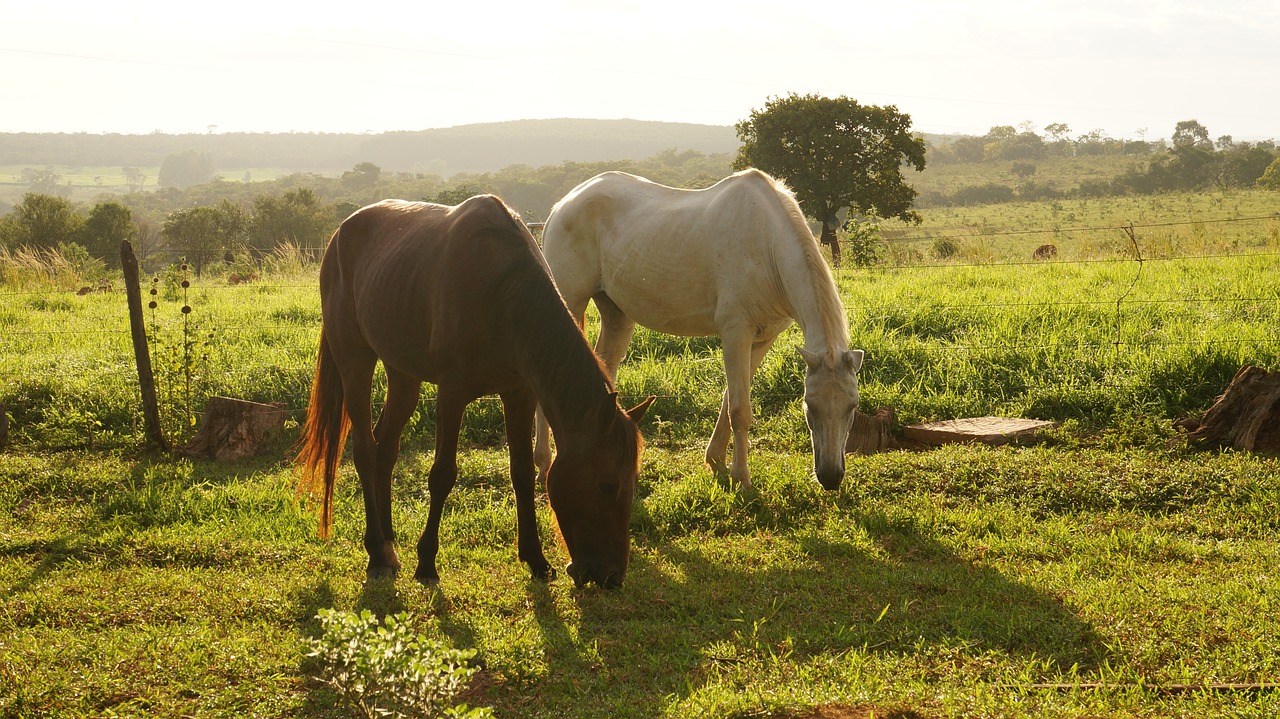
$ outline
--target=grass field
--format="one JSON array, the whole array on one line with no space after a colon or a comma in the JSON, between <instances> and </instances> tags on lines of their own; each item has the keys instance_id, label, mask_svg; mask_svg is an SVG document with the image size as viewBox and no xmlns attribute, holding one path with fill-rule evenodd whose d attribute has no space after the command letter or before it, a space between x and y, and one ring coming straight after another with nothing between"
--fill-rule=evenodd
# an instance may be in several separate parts
<instances>
[{"instance_id":1,"label":"grass field","mask_svg":"<svg viewBox=\"0 0 1280 719\"><path fill-rule=\"evenodd\" d=\"M633 520L633 568L617 593L534 582L515 558L514 515L497 402L479 401L468 412L459 482L443 520L439 588L425 589L408 578L365 584L361 504L350 464L344 466L333 541L316 539L316 518L295 500L285 438L259 459L234 466L143 452L122 292L83 295L31 286L0 294L0 399L11 417L10 444L0 464L0 716L347 716L304 653L321 608L409 611L420 632L477 652L479 671L462 699L506 717L1244 717L1279 715L1280 460L1231 451L1201 453L1167 445L1175 418L1205 409L1242 363L1280 369L1280 289L1275 244L1262 222L1243 255L1144 260L1096 252L1089 261L979 265L964 259L839 272L855 345L864 348L863 409L893 405L904 422L981 414L1015 414L1055 420L1062 426L1029 448L961 446L851 458L843 490L824 493L813 479L803 418L798 330L785 333L755 379L752 469L757 490L745 495L700 464L722 385L717 342L638 333L618 384L624 399L660 395L644 424L647 448ZM207 395L285 402L295 420L307 397L319 319L313 267L243 285L209 274L183 293L173 272L156 278L158 309L147 312L168 432L189 438ZM432 420L430 387L406 437L396 488L396 522L410 545L425 523ZM544 546L554 566L568 561L543 500L538 503Z\"/></svg>"},{"instance_id":2,"label":"grass field","mask_svg":"<svg viewBox=\"0 0 1280 719\"><path fill-rule=\"evenodd\" d=\"M117 195L132 191L120 166L77 166L35 167L28 165L0 165L0 207L19 204L25 194L31 191L31 183L23 181L23 172L28 169L49 170L58 175L57 192L76 203L96 201L105 196ZM218 171L217 175L230 182L249 181L266 181L293 172L279 168L237 168ZM159 173L159 167L137 168L146 177L141 189L156 190Z\"/></svg>"}]
</instances>

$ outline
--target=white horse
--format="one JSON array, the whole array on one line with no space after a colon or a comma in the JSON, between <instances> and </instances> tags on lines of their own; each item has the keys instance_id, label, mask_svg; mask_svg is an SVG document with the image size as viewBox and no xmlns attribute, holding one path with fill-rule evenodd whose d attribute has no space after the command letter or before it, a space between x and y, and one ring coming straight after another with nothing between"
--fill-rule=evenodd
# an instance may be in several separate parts
<instances>
[{"instance_id":1,"label":"white horse","mask_svg":"<svg viewBox=\"0 0 1280 719\"><path fill-rule=\"evenodd\" d=\"M718 335L722 340L727 386L704 460L715 470L724 471L731 430L734 449L730 474L745 489L750 487L748 430L752 421L750 386L754 372L779 333L795 320L804 332L804 346L798 349L806 364L804 407L812 442L817 479L828 490L838 489L844 476L844 447L859 401L857 375L863 359L862 350L850 350L846 318L833 278L790 190L760 170L748 168L702 190L675 189L623 172L605 172L580 184L553 207L543 232L543 252L572 315L582 326L588 301L594 300L602 320L595 349L614 380L637 323L663 333L688 336ZM546 423L539 417L535 458L539 467L547 467L551 456Z\"/></svg>"}]
</instances>

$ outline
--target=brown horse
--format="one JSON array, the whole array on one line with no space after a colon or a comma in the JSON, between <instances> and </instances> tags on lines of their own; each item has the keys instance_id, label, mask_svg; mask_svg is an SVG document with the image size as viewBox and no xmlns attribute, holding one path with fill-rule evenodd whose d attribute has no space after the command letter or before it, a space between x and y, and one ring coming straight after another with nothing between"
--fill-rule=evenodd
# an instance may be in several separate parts
<instances>
[{"instance_id":1,"label":"brown horse","mask_svg":"<svg viewBox=\"0 0 1280 719\"><path fill-rule=\"evenodd\" d=\"M369 556L368 576L393 575L399 568L391 510L391 482L403 428L417 405L422 381L438 384L434 461L428 477L430 507L427 525L417 545L419 582L436 583L439 528L444 501L456 481L458 436L466 404L485 394L499 394L503 404L517 512L518 555L537 578L548 580L556 575L542 552L536 524L532 435L535 408L541 403L560 449L547 477L548 496L571 560L567 571L579 586L591 581L610 589L621 585L629 558L629 523L642 443L637 425L653 398L624 413L610 382L558 292L532 235L499 198L488 195L473 197L456 206L388 200L358 210L341 224L328 246L319 272L323 321L310 405L297 459L302 468L301 489L322 495L321 534L329 534L335 476L349 430L353 437L355 466L362 485L366 519L364 544ZM372 422L372 377L380 360L387 378L386 399L375 427Z\"/></svg>"}]
</instances>

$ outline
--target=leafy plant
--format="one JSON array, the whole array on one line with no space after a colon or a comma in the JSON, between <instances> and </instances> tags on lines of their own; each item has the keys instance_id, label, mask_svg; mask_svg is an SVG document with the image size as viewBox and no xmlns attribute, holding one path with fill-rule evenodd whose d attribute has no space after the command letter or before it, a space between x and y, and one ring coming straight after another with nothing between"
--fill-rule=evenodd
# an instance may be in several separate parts
<instances>
[{"instance_id":1,"label":"leafy plant","mask_svg":"<svg viewBox=\"0 0 1280 719\"><path fill-rule=\"evenodd\" d=\"M885 244L882 234L882 219L873 207L859 216L850 217L843 227L846 242L854 267L870 267L878 263L885 249Z\"/></svg>"},{"instance_id":2,"label":"leafy plant","mask_svg":"<svg viewBox=\"0 0 1280 719\"><path fill-rule=\"evenodd\" d=\"M465 665L476 651L455 649L413 631L408 612L387 616L383 625L368 609L358 613L323 609L316 615L323 627L323 636L309 641L308 655L321 661L320 680L335 691L356 715L370 719L383 716L448 717L459 719L481 719L492 716L491 710L452 702L478 668Z\"/></svg>"}]
</instances>

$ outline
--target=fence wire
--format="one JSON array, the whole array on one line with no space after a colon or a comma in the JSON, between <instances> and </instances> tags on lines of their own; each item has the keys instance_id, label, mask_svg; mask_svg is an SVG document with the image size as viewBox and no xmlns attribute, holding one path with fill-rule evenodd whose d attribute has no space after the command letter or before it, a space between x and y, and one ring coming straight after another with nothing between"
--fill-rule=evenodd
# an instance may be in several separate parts
<instances>
[{"instance_id":1,"label":"fence wire","mask_svg":"<svg viewBox=\"0 0 1280 719\"><path fill-rule=\"evenodd\" d=\"M1006 342L977 342L947 341L931 346L912 336L901 337L897 351L941 358L947 353L987 354L1029 351L1057 354L1110 351L1119 354L1131 348L1140 349L1153 346L1196 347L1208 345L1266 349L1273 354L1280 343L1280 332L1268 336L1203 339L1149 338L1126 336L1122 327L1124 312L1148 306L1217 306L1226 310L1243 304L1280 307L1280 281L1273 294L1224 297L1152 297L1136 294L1145 267L1151 263L1280 258L1280 251L1268 247L1254 252L1214 252L1155 257L1145 253L1140 231L1176 227L1273 222L1280 219L1280 213L1264 215L1120 225L976 232L948 231L890 238L885 243L901 245L996 238L1079 235L1097 233L1116 234L1127 241L1126 254L1112 257L1087 257L1041 260L1027 259L972 262L949 261L878 264L865 268L846 267L835 271L838 284L860 281L870 273L933 270L944 272L975 268L1012 267L1028 265L1055 268L1105 263L1134 267L1134 273L1114 299L1031 301L1003 301L928 305L928 311L967 313L978 310L1000 313L1042 310L1053 311L1075 308L1109 311L1113 327L1110 341L1088 343L1053 341L1025 335ZM30 351L32 343L43 339L55 346L60 337L103 336L105 342L129 336L123 287L106 286L97 288L0 291L0 352ZM122 309L118 326L106 326L96 329L21 329L4 323L3 309L9 304L31 298L85 293L87 291L119 297ZM919 312L919 306L902 302L876 305L865 322L894 313L906 316ZM277 290L314 290L314 282L272 283L256 279L247 286ZM224 324L210 323L221 332L261 331L271 325L264 322ZM756 404L774 404L795 401L799 398L765 391L752 393ZM269 366L263 370L309 377L314 365L308 361L299 366ZM244 285L197 284L192 292L211 293L243 291ZM1013 386L1012 392L1049 393L1061 390L1060 384ZM1125 384L1089 379L1096 386L1124 390ZM304 407L290 407L286 410L297 420L306 412ZM299 324L281 321L278 326L298 330ZM720 402L718 395L704 399L708 404ZM1205 387L1189 382L1188 389L1201 390ZM689 399L685 397L660 395L660 399ZM429 407L434 398L424 396L424 404ZM497 401L495 396L481 399L482 403Z\"/></svg>"}]
</instances>

